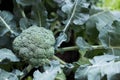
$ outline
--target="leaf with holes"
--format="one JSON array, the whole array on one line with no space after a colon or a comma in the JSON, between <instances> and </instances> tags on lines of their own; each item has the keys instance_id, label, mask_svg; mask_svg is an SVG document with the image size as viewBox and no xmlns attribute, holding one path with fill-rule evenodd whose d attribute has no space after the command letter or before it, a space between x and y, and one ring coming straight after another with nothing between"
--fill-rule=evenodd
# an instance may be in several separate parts
<instances>
[{"instance_id":1,"label":"leaf with holes","mask_svg":"<svg viewBox=\"0 0 120 80\"><path fill-rule=\"evenodd\" d=\"M111 80L114 78L112 77L117 78L119 77L114 75L119 74L120 74L120 67L119 69L120 65L120 61L118 62L112 62L118 57L116 57L112 55L102 55L104 56L100 56L93 58L93 61L95 62L91 62L95 64L91 65L87 66L89 65L81 65L77 70L75 74L75 79L78 80L100 80L106 75L107 76L107 80ZM108 57L108 56L111 56L109 60ZM102 61L102 63L100 59L104 59ZM108 62L109 61L111 62Z\"/></svg>"},{"instance_id":2,"label":"leaf with holes","mask_svg":"<svg viewBox=\"0 0 120 80\"><path fill-rule=\"evenodd\" d=\"M44 66L45 73L44 71L43 73L38 70L35 71L33 75L34 79L33 77L33 80L55 80L55 76L56 77L58 72L61 71L60 67L60 63L57 61L51 61L50 64L50 66ZM47 76L46 77L46 75L47 75Z\"/></svg>"}]
</instances>

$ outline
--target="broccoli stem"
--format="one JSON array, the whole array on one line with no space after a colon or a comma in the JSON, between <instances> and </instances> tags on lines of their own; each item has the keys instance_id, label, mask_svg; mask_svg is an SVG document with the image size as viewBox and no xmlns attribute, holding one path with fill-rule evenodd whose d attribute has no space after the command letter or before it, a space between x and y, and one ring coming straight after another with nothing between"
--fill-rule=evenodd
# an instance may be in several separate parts
<instances>
[{"instance_id":1,"label":"broccoli stem","mask_svg":"<svg viewBox=\"0 0 120 80\"><path fill-rule=\"evenodd\" d=\"M23 75L20 76L20 80L22 80L33 68L33 66L29 64L23 71Z\"/></svg>"},{"instance_id":2,"label":"broccoli stem","mask_svg":"<svg viewBox=\"0 0 120 80\"><path fill-rule=\"evenodd\" d=\"M55 51L58 53L60 52L71 51L78 50L79 49L78 46L72 46L70 47L59 48Z\"/></svg>"},{"instance_id":3,"label":"broccoli stem","mask_svg":"<svg viewBox=\"0 0 120 80\"><path fill-rule=\"evenodd\" d=\"M54 59L59 61L61 64L65 65L67 63L65 62L61 59L56 56L53 56Z\"/></svg>"},{"instance_id":4,"label":"broccoli stem","mask_svg":"<svg viewBox=\"0 0 120 80\"><path fill-rule=\"evenodd\" d=\"M64 29L63 28L63 32L66 32L74 16L76 9L78 0L76 0L74 3L74 5L71 16L68 21Z\"/></svg>"},{"instance_id":5,"label":"broccoli stem","mask_svg":"<svg viewBox=\"0 0 120 80\"><path fill-rule=\"evenodd\" d=\"M58 53L60 52L73 51L81 49L77 46L72 46L70 47L59 48L55 51ZM100 45L96 45L98 46L92 46L93 49L104 49L104 47Z\"/></svg>"}]
</instances>

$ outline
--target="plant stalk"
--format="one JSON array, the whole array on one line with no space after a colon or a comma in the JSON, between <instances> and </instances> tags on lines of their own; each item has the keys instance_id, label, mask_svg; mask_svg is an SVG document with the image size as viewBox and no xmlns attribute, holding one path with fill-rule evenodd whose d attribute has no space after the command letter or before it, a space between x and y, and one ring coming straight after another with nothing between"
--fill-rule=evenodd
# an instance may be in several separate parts
<instances>
[{"instance_id":1,"label":"plant stalk","mask_svg":"<svg viewBox=\"0 0 120 80\"><path fill-rule=\"evenodd\" d=\"M66 31L70 24L72 19L73 18L75 13L78 0L76 0L74 4L74 6L71 16L64 29L63 28L63 32L67 32Z\"/></svg>"},{"instance_id":2,"label":"plant stalk","mask_svg":"<svg viewBox=\"0 0 120 80\"><path fill-rule=\"evenodd\" d=\"M65 65L67 63L65 62L56 56L53 56L54 59L58 60L61 64Z\"/></svg>"},{"instance_id":3,"label":"plant stalk","mask_svg":"<svg viewBox=\"0 0 120 80\"><path fill-rule=\"evenodd\" d=\"M77 46L72 46L70 47L58 48L56 51L56 53L62 52L71 51L79 50L80 48ZM104 47L100 45L96 46L92 46L93 49L103 49Z\"/></svg>"},{"instance_id":4,"label":"plant stalk","mask_svg":"<svg viewBox=\"0 0 120 80\"><path fill-rule=\"evenodd\" d=\"M78 50L80 48L77 46L72 46L70 47L59 48L55 51L58 53L60 52L71 51Z\"/></svg>"},{"instance_id":5,"label":"plant stalk","mask_svg":"<svg viewBox=\"0 0 120 80\"><path fill-rule=\"evenodd\" d=\"M21 77L20 75L20 80L22 80L33 68L33 66L29 64L23 71L23 75Z\"/></svg>"}]
</instances>

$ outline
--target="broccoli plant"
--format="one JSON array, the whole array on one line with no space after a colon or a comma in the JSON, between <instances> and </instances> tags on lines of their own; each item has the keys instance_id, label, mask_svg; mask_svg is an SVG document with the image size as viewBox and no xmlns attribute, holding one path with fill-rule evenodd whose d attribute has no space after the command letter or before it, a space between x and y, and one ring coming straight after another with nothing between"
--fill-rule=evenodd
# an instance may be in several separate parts
<instances>
[{"instance_id":1,"label":"broccoli plant","mask_svg":"<svg viewBox=\"0 0 120 80\"><path fill-rule=\"evenodd\" d=\"M49 62L49 59L52 59L54 54L54 49L55 39L53 33L51 31L46 29L42 27L35 26L31 26L31 27L23 31L19 36L14 39L13 44L13 48L15 52L18 56L22 58L22 60L23 60L30 63L31 64L35 66L41 66Z\"/></svg>"}]
</instances>

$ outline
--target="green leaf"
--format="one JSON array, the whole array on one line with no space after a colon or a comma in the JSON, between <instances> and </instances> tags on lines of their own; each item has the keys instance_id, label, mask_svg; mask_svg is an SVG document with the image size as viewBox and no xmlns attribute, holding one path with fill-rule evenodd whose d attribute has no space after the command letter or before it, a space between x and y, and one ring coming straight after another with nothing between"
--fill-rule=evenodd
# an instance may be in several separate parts
<instances>
[{"instance_id":1,"label":"green leaf","mask_svg":"<svg viewBox=\"0 0 120 80\"><path fill-rule=\"evenodd\" d=\"M98 39L97 38L98 37L102 45L103 46L109 50L107 53L110 54L118 55L118 49L120 52L119 48L120 50L120 30L119 32L120 26L120 21L118 21L118 17L117 19L110 11L105 11L98 13L90 17L86 24L86 31L90 38ZM95 36L95 34L97 34L99 31L99 34ZM96 38L92 37L94 36L97 37Z\"/></svg>"},{"instance_id":2,"label":"green leaf","mask_svg":"<svg viewBox=\"0 0 120 80\"><path fill-rule=\"evenodd\" d=\"M14 16L9 12L7 11L0 11L0 36L2 36L8 32L9 31L13 34L18 35L16 27L16 24L14 20L13 19Z\"/></svg>"},{"instance_id":3,"label":"green leaf","mask_svg":"<svg viewBox=\"0 0 120 80\"><path fill-rule=\"evenodd\" d=\"M120 19L120 11L111 11L112 14L118 19Z\"/></svg>"},{"instance_id":4,"label":"green leaf","mask_svg":"<svg viewBox=\"0 0 120 80\"><path fill-rule=\"evenodd\" d=\"M115 22L114 20L112 24L108 26L108 25L104 27L101 31L99 35L99 38L102 44L103 45L108 48L108 52L106 53L120 56L119 54L120 50L120 30L119 32L120 28L120 21L115 20Z\"/></svg>"},{"instance_id":5,"label":"green leaf","mask_svg":"<svg viewBox=\"0 0 120 80\"><path fill-rule=\"evenodd\" d=\"M104 64L104 63L112 61L119 58L119 56L110 55L108 54L104 54L106 55L96 56L92 59L90 60L91 64Z\"/></svg>"},{"instance_id":6,"label":"green leaf","mask_svg":"<svg viewBox=\"0 0 120 80\"><path fill-rule=\"evenodd\" d=\"M7 60L9 60L13 62L18 62L19 60L14 54L11 50L4 48L2 49L0 49L0 54L1 54L0 58L0 62Z\"/></svg>"},{"instance_id":7,"label":"green leaf","mask_svg":"<svg viewBox=\"0 0 120 80\"><path fill-rule=\"evenodd\" d=\"M120 56L120 48L112 48L108 49L108 50L106 54L117 55L115 56ZM120 60L120 59L119 58L119 60Z\"/></svg>"},{"instance_id":8,"label":"green leaf","mask_svg":"<svg viewBox=\"0 0 120 80\"><path fill-rule=\"evenodd\" d=\"M72 1L70 0L66 0L64 1L65 5L63 5L61 9L64 13L69 14L69 17L71 12L71 11L74 5Z\"/></svg>"},{"instance_id":9,"label":"green leaf","mask_svg":"<svg viewBox=\"0 0 120 80\"><path fill-rule=\"evenodd\" d=\"M90 66L83 65L78 68L75 74L75 79L78 80L100 80L106 75L107 76L107 80L112 80L112 78L113 76L117 78L118 77L113 75L115 75L119 73L120 73L120 67L119 69L120 65L120 61L118 62L112 62L117 58L115 56L111 55L103 55L104 56L99 56L95 58L97 59L93 58L93 64L94 62L96 63ZM109 60L108 56L111 58ZM100 60L103 59L102 61Z\"/></svg>"},{"instance_id":10,"label":"green leaf","mask_svg":"<svg viewBox=\"0 0 120 80\"><path fill-rule=\"evenodd\" d=\"M94 5L93 4L89 10L89 14L91 15L104 11L103 9ZM100 0L98 0L98 1L99 1Z\"/></svg>"},{"instance_id":11,"label":"green leaf","mask_svg":"<svg viewBox=\"0 0 120 80\"><path fill-rule=\"evenodd\" d=\"M86 23L86 32L88 36L88 37L90 40L91 41L96 42L96 39L98 42L98 37L99 33L102 34L107 32L105 31L109 28L105 26L109 25L113 24L112 23L115 19L115 17L108 11L103 11L101 12L100 12L91 16L90 17Z\"/></svg>"},{"instance_id":12,"label":"green leaf","mask_svg":"<svg viewBox=\"0 0 120 80\"><path fill-rule=\"evenodd\" d=\"M56 37L56 42L55 47L57 48L61 46L59 45L63 44L61 43L67 40L67 36L65 32L61 32L57 38Z\"/></svg>"},{"instance_id":13,"label":"green leaf","mask_svg":"<svg viewBox=\"0 0 120 80\"><path fill-rule=\"evenodd\" d=\"M11 72L17 76L22 76L24 73L17 69L15 69Z\"/></svg>"},{"instance_id":14,"label":"green leaf","mask_svg":"<svg viewBox=\"0 0 120 80\"><path fill-rule=\"evenodd\" d=\"M107 50L103 48L99 49L100 48L96 49L93 49L86 52L85 57L92 59L94 56L103 55L105 53L107 53Z\"/></svg>"},{"instance_id":15,"label":"green leaf","mask_svg":"<svg viewBox=\"0 0 120 80\"><path fill-rule=\"evenodd\" d=\"M60 67L60 63L57 61L51 61L50 64L50 66L44 66L45 72L42 73L38 70L36 70L33 74L33 78L34 76L33 80L54 80L57 75L58 72L61 71Z\"/></svg>"},{"instance_id":16,"label":"green leaf","mask_svg":"<svg viewBox=\"0 0 120 80\"><path fill-rule=\"evenodd\" d=\"M20 28L22 31L26 29L30 26L30 21L29 23L28 19L24 18L21 18L19 22Z\"/></svg>"},{"instance_id":17,"label":"green leaf","mask_svg":"<svg viewBox=\"0 0 120 80\"><path fill-rule=\"evenodd\" d=\"M25 18L21 18L19 22L20 28L22 31L33 25L37 25L37 23L34 23L36 22L30 19Z\"/></svg>"},{"instance_id":18,"label":"green leaf","mask_svg":"<svg viewBox=\"0 0 120 80\"><path fill-rule=\"evenodd\" d=\"M82 51L87 50L91 50L92 49L91 45L86 42L82 37L78 37L76 40L76 42L77 46L81 49L79 50L84 50Z\"/></svg>"},{"instance_id":19,"label":"green leaf","mask_svg":"<svg viewBox=\"0 0 120 80\"><path fill-rule=\"evenodd\" d=\"M64 5L62 7L62 11L67 14L67 18L68 17L66 21L69 22L71 22L77 25L83 25L88 19L89 17L88 10L89 12L88 8L90 4L91 3L87 3L86 0L76 0L73 2L70 0L66 0Z\"/></svg>"},{"instance_id":20,"label":"green leaf","mask_svg":"<svg viewBox=\"0 0 120 80\"><path fill-rule=\"evenodd\" d=\"M99 35L100 40L102 44L106 45L106 47L113 48L120 48L120 30L119 32L120 28L120 21L114 21L113 24L112 24L109 26L105 26L104 29L102 29ZM107 29L106 30L106 28L107 28ZM104 31L105 31L105 32L104 33Z\"/></svg>"},{"instance_id":21,"label":"green leaf","mask_svg":"<svg viewBox=\"0 0 120 80\"><path fill-rule=\"evenodd\" d=\"M73 22L74 24L78 25L82 25L88 20L89 16L89 14L79 13L77 14L76 14L74 19Z\"/></svg>"},{"instance_id":22,"label":"green leaf","mask_svg":"<svg viewBox=\"0 0 120 80\"><path fill-rule=\"evenodd\" d=\"M4 70L0 69L0 80L19 80L15 74L8 72L7 72Z\"/></svg>"},{"instance_id":23,"label":"green leaf","mask_svg":"<svg viewBox=\"0 0 120 80\"><path fill-rule=\"evenodd\" d=\"M47 27L48 26L47 21L47 12L44 5L42 1L38 2L40 3L37 3L33 6L32 7L31 18L41 27Z\"/></svg>"},{"instance_id":24,"label":"green leaf","mask_svg":"<svg viewBox=\"0 0 120 80\"><path fill-rule=\"evenodd\" d=\"M81 65L77 70L75 73L75 80L88 80L87 75L88 65Z\"/></svg>"}]
</instances>

